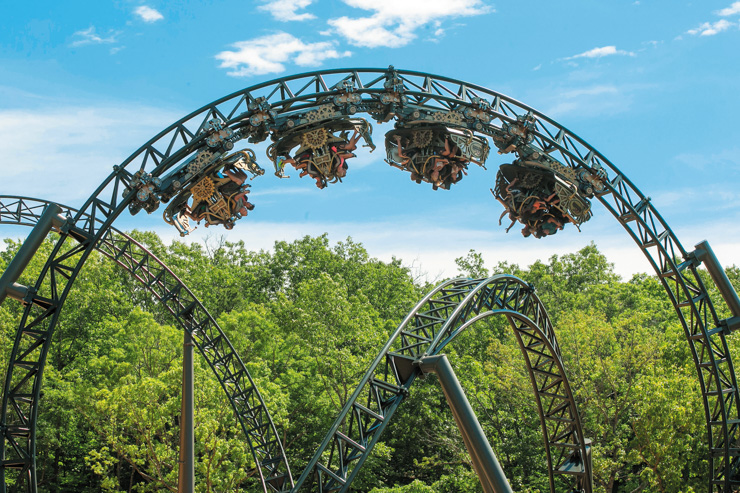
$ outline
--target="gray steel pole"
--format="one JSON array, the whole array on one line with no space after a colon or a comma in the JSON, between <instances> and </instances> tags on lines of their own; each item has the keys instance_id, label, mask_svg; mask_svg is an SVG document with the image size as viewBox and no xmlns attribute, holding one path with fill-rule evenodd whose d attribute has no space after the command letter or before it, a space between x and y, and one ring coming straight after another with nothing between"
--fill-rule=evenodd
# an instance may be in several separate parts
<instances>
[{"instance_id":1,"label":"gray steel pole","mask_svg":"<svg viewBox=\"0 0 740 493\"><path fill-rule=\"evenodd\" d=\"M426 373L436 373L441 386L459 429L484 491L488 493L513 493L511 488L470 404L446 356L442 355L429 356L421 358L417 363L422 371Z\"/></svg>"},{"instance_id":2,"label":"gray steel pole","mask_svg":"<svg viewBox=\"0 0 740 493\"><path fill-rule=\"evenodd\" d=\"M59 226L67 219L60 215L62 211L61 207L56 204L50 203L40 217L38 221L0 278L0 305L8 295L21 301L25 295L26 288L15 283L19 278L52 228Z\"/></svg>"},{"instance_id":3,"label":"gray steel pole","mask_svg":"<svg viewBox=\"0 0 740 493\"><path fill-rule=\"evenodd\" d=\"M178 479L178 493L194 493L194 383L193 360L193 345L191 333L184 329L182 387L182 399L180 429L179 470Z\"/></svg>"}]
</instances>

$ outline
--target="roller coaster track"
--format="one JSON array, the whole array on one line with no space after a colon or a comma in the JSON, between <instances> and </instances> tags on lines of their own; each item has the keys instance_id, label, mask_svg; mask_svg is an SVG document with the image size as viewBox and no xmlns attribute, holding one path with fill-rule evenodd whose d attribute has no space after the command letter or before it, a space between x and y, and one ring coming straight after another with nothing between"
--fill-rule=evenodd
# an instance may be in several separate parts
<instances>
[{"instance_id":1,"label":"roller coaster track","mask_svg":"<svg viewBox=\"0 0 740 493\"><path fill-rule=\"evenodd\" d=\"M564 489L591 492L589 462L582 459L587 452L576 404L564 371L561 354L551 324L544 307L531 286L512 276L501 275L482 280L457 279L446 283L433 291L403 322L386 347L393 347L396 338L418 338L420 333L433 334L439 325L446 336L438 340L434 350L430 346L424 355L438 354L443 348L474 323L492 315L504 315L512 326L523 353L537 402L544 438L551 490L555 491L555 475L574 476L576 481ZM97 250L123 268L144 286L156 300L164 305L185 331L190 325L183 320L183 308L192 304L205 315L204 320L213 325L216 336L195 342L224 389L250 444L261 443L253 451L255 461L272 458L267 445L275 431L271 421L267 436L261 433L265 419L271 419L254 383L220 327L189 289L154 255L124 232L111 228ZM387 377L404 375L395 364L421 355L419 346L407 343L397 352L384 350L377 359L394 365L394 371L384 373L386 381L375 377L377 364L370 369L364 381L365 389L359 388L354 394L358 397L367 392L379 397L389 385L408 389L419 372L415 371L406 382L387 382ZM14 196L0 196L0 224L34 226L49 202L38 199ZM335 445L367 442L367 437L382 431L373 422L356 441L339 431L330 432ZM347 427L347 409L371 411L372 405L364 406L355 398L349 402L338 419L338 429ZM364 456L353 457L351 452L361 450L366 457L373 447L353 448L345 446L344 464L350 465L355 459L358 471ZM321 481L323 491L331 491L335 483L347 488L351 480L332 483L330 475L328 480ZM262 480L269 486L282 486L290 478L289 471L284 477ZM246 408L240 404L241 395L254 395L258 402L250 402ZM175 278L176 289L167 288L166 277ZM233 361L239 369L223 368L223 361ZM66 216L75 213L73 208L61 206ZM367 420L370 415L362 416L362 411L352 415ZM326 450L323 446L316 453L317 459ZM324 466L313 466L316 471L329 470ZM360 422L349 427L360 431ZM392 415L385 412L384 421L389 421ZM281 448L278 454L288 466ZM247 382L239 381L237 375L246 377ZM378 413L384 413L382 404L378 406ZM448 302L459 303L455 310ZM263 413L243 413L245 409ZM442 316L448 316L444 323L440 322ZM401 391L401 399L408 393Z\"/></svg>"},{"instance_id":2,"label":"roller coaster track","mask_svg":"<svg viewBox=\"0 0 740 493\"><path fill-rule=\"evenodd\" d=\"M209 365L225 392L248 442L263 486L270 491L279 491L293 483L287 459L268 410L252 378L228 339L215 320L188 287L165 265L142 245L126 234L114 228L109 228L96 248L102 254L114 261L138 281L152 296L154 300L164 306L183 329L194 335L193 340L196 346ZM32 198L12 196L0 196L0 224L34 226L49 202ZM69 216L77 212L72 208L61 206L65 214Z\"/></svg>"},{"instance_id":3,"label":"roller coaster track","mask_svg":"<svg viewBox=\"0 0 740 493\"><path fill-rule=\"evenodd\" d=\"M296 481L296 490L310 484L319 492L347 491L352 481L416 379L421 373L415 363L424 356L436 355L460 334L476 322L494 315L505 315L514 332L523 354L535 396L544 437L551 491L592 491L590 463L587 459L588 451L575 401L563 367L562 356L549 318L533 287L514 276L497 275L486 279L456 279L443 283L422 299L402 322L373 362L303 473ZM556 481L557 476L571 481Z\"/></svg>"},{"instance_id":4,"label":"roller coaster track","mask_svg":"<svg viewBox=\"0 0 740 493\"><path fill-rule=\"evenodd\" d=\"M400 111L417 110L454 114L460 124L477 133L503 142L513 137L509 129L525 116L532 121L531 140L518 142L513 150L520 156L549 156L574 171L594 172L598 168L606 169L609 179L597 197L634 240L658 276L676 310L695 362L705 413L709 443L710 491L730 491L740 486L740 396L727 342L727 322L720 319L696 268L701 264L694 252L687 252L652 203L620 170L584 140L545 115L509 97L477 85L433 74L391 69L335 69L290 76L250 86L200 108L163 130L118 166L68 221L31 291L16 336L7 373L0 424L5 428L0 457L3 475L8 470L20 470L28 478L29 490L35 492L35 424L44 365L55 327L66 297L85 261L118 216L134 199L143 174L157 178L206 145L208 122L216 118L234 131L235 138L258 142L289 127L289 120L307 110L331 103L349 90L360 96L360 102L338 109L346 114L367 113L379 121L392 120ZM467 118L466 109L487 118Z\"/></svg>"}]
</instances>

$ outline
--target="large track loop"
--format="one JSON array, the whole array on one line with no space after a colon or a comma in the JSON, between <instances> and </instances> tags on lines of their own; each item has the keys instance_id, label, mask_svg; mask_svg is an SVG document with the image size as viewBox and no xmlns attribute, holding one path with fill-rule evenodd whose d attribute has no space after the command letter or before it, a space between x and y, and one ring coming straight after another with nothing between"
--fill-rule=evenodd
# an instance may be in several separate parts
<instances>
[{"instance_id":1,"label":"large track loop","mask_svg":"<svg viewBox=\"0 0 740 493\"><path fill-rule=\"evenodd\" d=\"M546 155L575 172L582 171L594 177L600 167L610 176L598 198L630 235L656 271L678 314L695 362L705 409L709 441L710 491L728 492L740 486L740 395L726 339L727 324L720 320L696 269L700 263L694 254L686 251L652 204L618 168L582 139L543 114L504 95L473 84L430 74L392 69L336 69L296 75L254 85L208 104L168 127L136 151L111 173L63 228L63 235L44 264L17 331L4 388L1 423L4 434L0 456L2 485L7 469L20 470L28 480L29 490L35 491L35 426L44 365L52 335L67 294L92 249L102 241L110 225L135 198L137 189L152 182L184 159L207 147L209 120L217 119L234 133L232 140L247 139L257 143L272 135L277 136L308 111L327 105L345 116L364 112L379 122L393 120L399 113L423 111L500 143L507 142L503 150L528 159ZM530 124L526 139L512 130L525 118ZM340 103L351 91L360 101L350 104ZM274 472L266 465L266 478ZM201 328L193 327L194 337Z\"/></svg>"},{"instance_id":2,"label":"large track loop","mask_svg":"<svg viewBox=\"0 0 740 493\"><path fill-rule=\"evenodd\" d=\"M441 284L424 298L401 323L374 361L336 420L329 433L296 483L296 490L312 483L319 492L346 491L420 372L414 362L421 357L438 354L461 333L476 322L494 315L502 315L507 318L518 340L529 374L539 411L544 437L551 491L584 491L591 492L590 462L586 458L589 453L574 398L565 374L559 347L547 313L532 286L513 276L498 275L485 279L456 279Z\"/></svg>"},{"instance_id":3,"label":"large track loop","mask_svg":"<svg viewBox=\"0 0 740 493\"><path fill-rule=\"evenodd\" d=\"M272 465L271 471L282 472L282 476L274 473L261 478L264 488L278 491L292 486L292 478L285 454L268 410L252 378L228 339L215 320L191 291L166 265L144 247L126 234L114 228L110 228L96 248L100 253L113 260L135 278L150 293L154 300L160 303L168 310L183 329L194 334L194 343L211 368L226 394L251 448L255 463L259 465ZM40 199L12 196L0 196L0 224L34 226L49 203ZM75 214L75 210L66 206L61 206L66 215Z\"/></svg>"}]
</instances>

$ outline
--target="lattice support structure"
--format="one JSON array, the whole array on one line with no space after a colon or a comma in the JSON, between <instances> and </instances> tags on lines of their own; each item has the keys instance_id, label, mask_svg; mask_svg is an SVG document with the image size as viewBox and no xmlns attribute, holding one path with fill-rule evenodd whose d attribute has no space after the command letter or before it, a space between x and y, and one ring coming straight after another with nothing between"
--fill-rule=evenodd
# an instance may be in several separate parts
<instances>
[{"instance_id":1,"label":"lattice support structure","mask_svg":"<svg viewBox=\"0 0 740 493\"><path fill-rule=\"evenodd\" d=\"M154 300L161 304L170 312L181 327L192 334L194 343L213 371L224 390L249 443L262 481L266 491L284 491L292 486L292 478L287 459L266 406L255 384L237 353L217 323L186 285L155 256L144 247L123 232L110 227L96 249L126 270L147 290ZM23 197L0 196L0 224L34 225L49 202ZM30 436L11 429L16 458L7 458L6 467L25 467ZM66 214L71 215L77 211L68 207L64 207ZM27 475L31 468L27 468L21 472Z\"/></svg>"}]
</instances>

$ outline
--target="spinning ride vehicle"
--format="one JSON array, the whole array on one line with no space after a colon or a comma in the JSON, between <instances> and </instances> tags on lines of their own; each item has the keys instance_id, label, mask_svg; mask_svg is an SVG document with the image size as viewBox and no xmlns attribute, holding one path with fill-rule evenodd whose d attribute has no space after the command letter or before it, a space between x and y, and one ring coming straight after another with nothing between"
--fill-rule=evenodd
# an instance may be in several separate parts
<instances>
[{"instance_id":1,"label":"spinning ride vehicle","mask_svg":"<svg viewBox=\"0 0 740 493\"><path fill-rule=\"evenodd\" d=\"M592 217L590 199L605 188L606 172L597 164L590 170L583 169L577 170L548 159L543 158L531 160L517 160L510 164L501 165L497 175L495 189L491 191L505 209L499 219L499 225L506 214L512 222L506 231L510 230L517 221L523 224L522 233L524 237L533 236L537 238L552 235L563 229L565 224L572 223L580 230L579 226Z\"/></svg>"},{"instance_id":2,"label":"spinning ride vehicle","mask_svg":"<svg viewBox=\"0 0 740 493\"><path fill-rule=\"evenodd\" d=\"M486 139L475 135L472 131L448 126L425 123L406 124L406 125L388 132L385 137L387 157L386 161L392 166L410 172L412 181L431 183L434 190L440 188L447 189L467 174L468 163L472 162L483 167L489 152L489 146Z\"/></svg>"},{"instance_id":3,"label":"spinning ride vehicle","mask_svg":"<svg viewBox=\"0 0 740 493\"><path fill-rule=\"evenodd\" d=\"M248 177L247 172L253 174L252 178L264 174L264 170L256 164L254 151L246 149L220 159L220 153L202 150L177 170L163 179L162 184L165 191L169 189L176 190L176 194L163 214L164 220L175 227L183 237L196 228L189 223L191 219L197 223L204 220L207 226L221 224L227 229L233 228L235 221L247 215L255 206L248 201L249 184L245 183ZM166 193L162 193L162 201L167 202L171 197ZM180 183L189 183L181 189Z\"/></svg>"},{"instance_id":4,"label":"spinning ride vehicle","mask_svg":"<svg viewBox=\"0 0 740 493\"><path fill-rule=\"evenodd\" d=\"M357 148L357 143L361 137L371 150L375 149L371 137L372 128L369 122L363 119L340 118L314 125L282 132L277 141L268 148L267 152L275 167L277 176L284 177L284 166L289 163L296 169L301 171L300 177L308 175L316 181L316 186L322 190L328 183L335 183L345 177L348 169L347 160L357 156L353 153ZM292 156L291 153L295 147L299 147ZM352 131L351 138L348 134Z\"/></svg>"}]
</instances>

